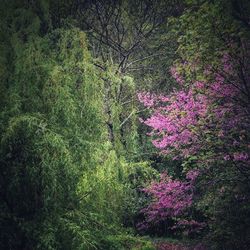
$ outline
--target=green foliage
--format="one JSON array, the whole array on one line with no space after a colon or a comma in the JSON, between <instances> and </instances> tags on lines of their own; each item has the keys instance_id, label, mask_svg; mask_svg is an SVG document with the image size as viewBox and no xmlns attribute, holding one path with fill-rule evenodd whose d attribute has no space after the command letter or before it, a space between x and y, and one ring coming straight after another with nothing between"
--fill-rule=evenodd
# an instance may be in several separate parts
<instances>
[{"instance_id":1,"label":"green foliage","mask_svg":"<svg viewBox=\"0 0 250 250\"><path fill-rule=\"evenodd\" d=\"M125 233L118 235L109 237L110 242L112 242L112 245L110 249L119 249L124 250L128 249L135 250L155 250L155 248L153 244L148 240L141 237L135 237Z\"/></svg>"},{"instance_id":2,"label":"green foliage","mask_svg":"<svg viewBox=\"0 0 250 250\"><path fill-rule=\"evenodd\" d=\"M104 225L111 224L119 226L120 224L135 225L134 218L137 214L142 206L144 201L143 196L138 194L138 191L154 178L158 177L158 173L149 166L147 162L133 163L127 163L123 157L119 158L113 150L109 151L101 150L99 157L99 163L94 170L92 169L83 175L78 185L77 192L83 210L90 211L96 214L99 222L103 222Z\"/></svg>"},{"instance_id":3,"label":"green foliage","mask_svg":"<svg viewBox=\"0 0 250 250\"><path fill-rule=\"evenodd\" d=\"M134 158L132 157L140 152L138 145L138 121L136 101L136 92L135 85L134 81L132 77L128 75L121 75L116 72L115 65L110 64L112 65L108 65L106 70L103 74L105 90L105 96L104 101L106 117L106 121L110 128L109 134L115 150L120 155L126 156L128 158Z\"/></svg>"},{"instance_id":4,"label":"green foliage","mask_svg":"<svg viewBox=\"0 0 250 250\"><path fill-rule=\"evenodd\" d=\"M231 1L219 0L217 1L187 1L188 3L186 10L181 17L176 18L172 18L170 22L173 28L172 33L176 38L178 42L178 47L177 51L179 59L176 60L177 70L184 75L188 83L193 80L205 80L204 71L209 66L213 72L221 68L221 59L226 52L234 58L238 55L242 53L242 49L241 45L246 46L244 44L249 38L249 29L244 21L250 10L249 2L244 0L236 1ZM234 64L238 64L238 60L235 60Z\"/></svg>"},{"instance_id":5,"label":"green foliage","mask_svg":"<svg viewBox=\"0 0 250 250\"><path fill-rule=\"evenodd\" d=\"M61 136L48 129L44 129L45 123L41 118L29 115L21 115L10 120L10 124L2 138L1 143L1 189L3 200L1 207L1 219L3 227L1 230L3 243L3 247L8 245L12 248L21 248L23 243L31 248L35 248L38 238L41 237L41 242L36 246L43 249L48 242L47 233L51 239L49 241L51 246L56 244L55 236L56 230L55 226L60 217L62 212L66 209L65 204L71 203L75 196L74 193L75 184L72 180L76 177L76 171L72 163L72 159L66 143ZM51 230L45 228L51 224ZM16 237L16 241L12 240ZM39 228L40 222L42 224Z\"/></svg>"},{"instance_id":6,"label":"green foliage","mask_svg":"<svg viewBox=\"0 0 250 250\"><path fill-rule=\"evenodd\" d=\"M146 162L140 163L129 162L125 158L130 152L134 154L138 151L137 140L137 125L135 100L132 100L124 109L122 101L117 101L122 90L131 95L135 95L135 85L131 76L120 76L114 73L114 69L110 67L104 72L98 71L89 52L85 33L69 24L59 28L53 28L53 22L50 18L50 7L47 1L39 1L30 5L25 0L18 3L11 2L5 3L6 13L3 13L3 26L0 46L5 50L0 59L1 69L1 104L0 115L1 119L0 130L1 135L0 154L1 163L0 186L1 201L0 210L0 248L5 249L116 249L150 244L133 236L123 228L125 220L136 214L140 208L137 203L137 189L157 174ZM106 125L110 118L112 123L114 136L114 145L109 139L109 132ZM106 103L111 116L107 118ZM108 88L108 96L104 93Z\"/></svg>"},{"instance_id":7,"label":"green foliage","mask_svg":"<svg viewBox=\"0 0 250 250\"><path fill-rule=\"evenodd\" d=\"M52 1L4 0L0 12L0 172L0 249L73 249L114 249L153 250L154 246L148 239L136 236L133 229L140 218L140 211L149 200L141 190L154 179L159 178L159 172L167 168L170 174L181 178L182 172L194 168L206 169L207 165L198 164L197 159L205 160L208 155L212 156L222 144L213 134L205 134L207 150L191 157L186 162L173 161L158 155L145 135L147 130L138 124L138 116L143 117L136 96L136 91L153 89L157 92L169 92L175 83L168 70L176 58L177 69L188 81L205 79L204 69L208 64L216 68L220 67L220 58L223 53L240 54L238 42L247 43L249 24L244 24L244 13L237 17L239 7L249 10L249 4L243 0L238 4L234 1L185 1L186 8L182 16L178 17L184 5L181 1L135 1L107 2L103 6L87 1ZM226 248L241 246L241 242L247 242L248 231L243 232L249 222L249 207L243 194L248 195L249 187L232 165L220 162L211 166L198 189L196 211L209 220L208 237L218 243L215 247L222 249L220 242L226 242ZM176 16L166 23L165 18L170 15ZM208 189L207 180L215 180ZM91 22L92 30L85 22ZM107 12L112 16L107 21ZM108 21L110 25L101 25ZM103 35L105 30L109 35Z\"/></svg>"}]
</instances>

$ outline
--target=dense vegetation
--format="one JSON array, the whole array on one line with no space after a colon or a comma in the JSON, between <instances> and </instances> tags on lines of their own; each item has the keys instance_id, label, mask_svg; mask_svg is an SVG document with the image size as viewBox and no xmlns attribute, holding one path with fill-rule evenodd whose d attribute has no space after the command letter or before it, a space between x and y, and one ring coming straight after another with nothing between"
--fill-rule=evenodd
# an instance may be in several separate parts
<instances>
[{"instance_id":1,"label":"dense vegetation","mask_svg":"<svg viewBox=\"0 0 250 250\"><path fill-rule=\"evenodd\" d=\"M154 245L155 237L165 237L188 241L201 249L250 249L250 133L250 3L246 0L220 0L216 1L184 0L107 0L81 0L56 1L2 0L0 12L0 135L0 248L17 250L44 249L132 249L137 250L170 249L170 243Z\"/></svg>"}]
</instances>

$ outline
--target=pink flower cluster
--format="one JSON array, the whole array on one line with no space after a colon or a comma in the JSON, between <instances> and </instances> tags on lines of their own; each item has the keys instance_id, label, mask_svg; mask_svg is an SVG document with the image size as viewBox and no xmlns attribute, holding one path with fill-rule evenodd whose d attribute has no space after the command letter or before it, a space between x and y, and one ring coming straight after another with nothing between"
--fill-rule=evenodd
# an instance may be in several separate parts
<instances>
[{"instance_id":1,"label":"pink flower cluster","mask_svg":"<svg viewBox=\"0 0 250 250\"><path fill-rule=\"evenodd\" d=\"M244 152L236 152L231 156L227 154L224 156L224 160L227 161L231 160L235 161L248 162L249 158L249 157L248 153Z\"/></svg>"},{"instance_id":2,"label":"pink flower cluster","mask_svg":"<svg viewBox=\"0 0 250 250\"><path fill-rule=\"evenodd\" d=\"M228 84L221 72L214 74L214 81L209 83L204 81L196 81L189 88L178 91L174 91L170 94L166 96L162 95L157 95L143 92L138 94L139 101L141 102L153 112L149 118L142 122L151 128L151 132L149 134L152 138L152 142L154 146L160 149L162 153L171 155L173 159L180 158L186 158L192 155L197 154L204 145L205 136L212 133L214 137L222 139L226 138L236 128L242 125L242 108L233 102L234 98L239 94L239 90L232 84ZM233 69L226 54L222 60L224 63L224 70L227 72ZM179 83L183 84L183 80L174 67L171 70L173 76Z\"/></svg>"},{"instance_id":3,"label":"pink flower cluster","mask_svg":"<svg viewBox=\"0 0 250 250\"><path fill-rule=\"evenodd\" d=\"M194 182L199 174L199 170L192 170L186 174L186 181L175 180L173 179L165 173L162 174L159 182L154 182L148 187L143 190L152 197L153 201L147 208L143 209L144 214L146 215L147 219L146 219L148 223L153 222L158 222L164 220L167 218L179 216L184 214L188 208L192 205L193 198Z\"/></svg>"},{"instance_id":4,"label":"pink flower cluster","mask_svg":"<svg viewBox=\"0 0 250 250\"><path fill-rule=\"evenodd\" d=\"M143 97L142 92L139 99L143 100L147 99L147 102L151 104L153 103L157 106L152 107L153 115L149 118L143 121L146 125L152 128L151 136L156 137L152 142L154 146L160 149L168 149L163 153L170 153L174 150L178 150L180 152L180 156L184 157L190 154L190 152L195 152L199 147L199 142L198 137L194 130L199 124L200 120L207 116L209 101L205 95L199 94L195 95L194 91L191 89L188 91L177 91L168 96L150 96L148 94ZM189 151L185 150L188 145ZM147 98L151 97L151 101Z\"/></svg>"},{"instance_id":5,"label":"pink flower cluster","mask_svg":"<svg viewBox=\"0 0 250 250\"><path fill-rule=\"evenodd\" d=\"M176 69L176 67L171 67L170 70L172 76L176 81L178 83L181 85L185 84L183 83L185 82L183 78L180 74Z\"/></svg>"},{"instance_id":6,"label":"pink flower cluster","mask_svg":"<svg viewBox=\"0 0 250 250\"><path fill-rule=\"evenodd\" d=\"M141 92L137 94L137 97L140 102L144 104L143 105L146 107L150 107L149 108L154 106L155 104L155 95L151 94L148 92Z\"/></svg>"},{"instance_id":7,"label":"pink flower cluster","mask_svg":"<svg viewBox=\"0 0 250 250\"><path fill-rule=\"evenodd\" d=\"M233 154L233 157L235 161L247 161L249 158L248 153L244 152L237 152Z\"/></svg>"}]
</instances>

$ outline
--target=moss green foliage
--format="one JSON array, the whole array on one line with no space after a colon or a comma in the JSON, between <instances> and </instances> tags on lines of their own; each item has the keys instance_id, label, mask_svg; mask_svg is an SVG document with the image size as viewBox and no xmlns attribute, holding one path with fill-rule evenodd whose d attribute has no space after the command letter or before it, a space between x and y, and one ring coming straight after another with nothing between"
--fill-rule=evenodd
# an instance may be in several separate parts
<instances>
[{"instance_id":1,"label":"moss green foliage","mask_svg":"<svg viewBox=\"0 0 250 250\"><path fill-rule=\"evenodd\" d=\"M29 4L25 1L5 3L5 13L2 13L1 47L4 52L1 56L1 120L0 129L1 135L0 154L1 162L0 189L1 194L0 217L0 249L127 249L131 247L147 245L147 241L134 237L132 233L127 234L122 226L125 212L128 206L135 206L135 191L136 169L150 176L153 170L145 163L128 163L123 156L125 147L135 151L136 133L135 108L133 102L124 113L121 106L114 102L122 82L127 91L135 91L132 78L128 76L119 79L111 69L104 73L98 71L88 50L88 44L85 33L70 25L53 29L49 14L49 6L45 1ZM107 118L105 111L105 85L108 78L110 86L109 102L114 133L114 146L108 141ZM121 119L130 115L130 119L121 123ZM121 127L123 127L123 134L121 138Z\"/></svg>"},{"instance_id":2,"label":"moss green foliage","mask_svg":"<svg viewBox=\"0 0 250 250\"><path fill-rule=\"evenodd\" d=\"M177 18L171 18L170 22L173 26L172 35L176 37L178 44L177 52L178 54L178 60L176 60L178 71L182 73L189 82L195 80L204 80L205 76L203 71L207 68L208 64L214 72L222 68L221 59L223 55L228 54L234 58L242 57L242 50L247 50L247 46L245 44L249 39L249 25L246 20L249 15L250 8L249 1L244 0L234 1L227 1L223 0L213 1L205 1L187 0L187 8L181 16ZM238 66L238 61L235 59L234 63ZM186 65L182 63L186 61Z\"/></svg>"},{"instance_id":3,"label":"moss green foliage","mask_svg":"<svg viewBox=\"0 0 250 250\"><path fill-rule=\"evenodd\" d=\"M114 147L114 148L119 155L127 156L127 158L131 158L140 152L137 141L138 137L137 131L138 121L136 101L136 90L134 81L132 77L128 75L122 75L116 73L116 65L111 64L107 65L107 69L102 73L104 84L104 109L106 116L106 122L109 127L109 134L110 140Z\"/></svg>"}]
</instances>

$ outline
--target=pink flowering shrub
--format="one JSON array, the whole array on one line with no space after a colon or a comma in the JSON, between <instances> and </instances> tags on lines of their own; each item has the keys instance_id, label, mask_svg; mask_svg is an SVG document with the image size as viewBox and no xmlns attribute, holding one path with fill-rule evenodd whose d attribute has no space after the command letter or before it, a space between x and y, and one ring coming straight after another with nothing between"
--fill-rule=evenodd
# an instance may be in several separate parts
<instances>
[{"instance_id":1,"label":"pink flowering shrub","mask_svg":"<svg viewBox=\"0 0 250 250\"><path fill-rule=\"evenodd\" d=\"M175 219L176 222L172 229L181 229L185 228L185 232L191 233L192 232L198 231L205 227L205 223L200 223L194 220L178 220L181 218L186 215L187 215L188 209L192 206L195 186L194 186L196 178L199 174L199 170L190 170L186 175L186 180L184 181L174 179L166 173L162 173L161 177L159 182L154 182L147 188L143 189L143 191L152 197L152 202L147 207L142 210L146 218L144 222L138 225L140 230L146 229L148 227L152 224L156 224L167 219Z\"/></svg>"},{"instance_id":2,"label":"pink flowering shrub","mask_svg":"<svg viewBox=\"0 0 250 250\"><path fill-rule=\"evenodd\" d=\"M212 157L217 160L231 159L237 161L240 159L248 164L250 163L248 153L249 149L245 147L242 151L236 153L236 157L234 150L238 147L237 143L242 145L242 136L234 133L240 131L244 134L246 129L245 127L249 127L244 121L246 112L235 100L240 95L239 88L234 84L229 84L221 72L214 74L214 79L212 82L200 81L196 81L190 86L177 91L175 90L168 95L157 95L146 92L142 92L138 94L139 101L151 110L151 116L145 120L140 121L152 129L149 134L152 138L152 142L154 146L160 149L161 153L171 156L174 159L180 158L185 159L209 148L209 141L220 139L220 142L227 146L231 144L235 147L230 148L229 153L233 156L229 156L228 152L221 150L223 147L218 151L214 144L212 146L217 153ZM233 68L225 55L223 59L224 65L224 73L228 73ZM173 76L179 84L183 85L183 79L173 67L171 70ZM208 69L207 74L211 73Z\"/></svg>"},{"instance_id":3,"label":"pink flowering shrub","mask_svg":"<svg viewBox=\"0 0 250 250\"><path fill-rule=\"evenodd\" d=\"M232 71L233 69L227 54L222 58L223 70L215 73L211 73L211 68L207 67L205 75L210 76L210 81L196 81L186 86L183 78L174 67L171 70L172 75L180 85L180 90L175 90L168 95L157 95L145 92L139 93L138 96L139 101L151 111L150 117L140 121L152 129L148 134L152 139L153 145L160 150L161 153L176 159L188 162L189 159L195 159L197 165L189 166L189 169L194 167L202 167L203 170L214 174L224 173L223 169L210 170L212 165L220 168L229 162L229 164L242 174L246 175L250 172L249 135L249 122L246 118L247 111L238 100L242 94L239 87L235 82L235 77ZM202 173L198 169L187 172L185 181L174 179L165 173L163 173L159 182L152 183L148 188L143 190L152 197L152 201L147 207L142 210L145 216L145 222L138 226L142 229L154 224L156 225L169 219L175 222L172 230L179 229L188 234L201 231L205 227L205 223L193 220L190 212L193 208L194 200L195 181L198 175ZM211 186L216 186L216 181L203 178L203 184L207 182ZM229 84L226 77L232 79L233 83ZM212 190L216 193L216 187ZM229 176L233 173L229 171Z\"/></svg>"},{"instance_id":4,"label":"pink flowering shrub","mask_svg":"<svg viewBox=\"0 0 250 250\"><path fill-rule=\"evenodd\" d=\"M201 119L205 117L208 110L208 101L205 95L194 95L194 91L190 89L189 91L177 91L168 96L155 97L145 92L144 99L146 103L154 103L156 104L152 110L154 114L143 122L153 130L150 134L153 138L152 142L154 146L162 150L163 153L172 153L175 155L177 150L180 154L178 155L184 157L191 153L195 153L199 146L198 134L195 132L193 128L197 127ZM188 145L189 151L185 150Z\"/></svg>"}]
</instances>

